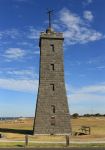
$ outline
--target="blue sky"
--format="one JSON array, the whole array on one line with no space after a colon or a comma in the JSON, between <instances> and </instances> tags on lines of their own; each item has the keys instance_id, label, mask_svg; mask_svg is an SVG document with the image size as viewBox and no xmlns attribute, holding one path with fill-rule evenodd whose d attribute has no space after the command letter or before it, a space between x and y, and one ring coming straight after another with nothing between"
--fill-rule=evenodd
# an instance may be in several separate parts
<instances>
[{"instance_id":1,"label":"blue sky","mask_svg":"<svg viewBox=\"0 0 105 150\"><path fill-rule=\"evenodd\" d=\"M105 47L105 15L105 0L0 0L0 67L0 116L34 116L35 106L38 86L39 70L39 49L38 45L39 41L39 36L41 31L45 31L48 25L48 17L46 13L47 9L50 8L54 10L53 19L53 27L55 31L59 32L63 32L65 40L64 41L64 55L65 77L66 86L69 106L71 114L76 112L81 114L88 113L101 113L105 114Z\"/></svg>"}]
</instances>

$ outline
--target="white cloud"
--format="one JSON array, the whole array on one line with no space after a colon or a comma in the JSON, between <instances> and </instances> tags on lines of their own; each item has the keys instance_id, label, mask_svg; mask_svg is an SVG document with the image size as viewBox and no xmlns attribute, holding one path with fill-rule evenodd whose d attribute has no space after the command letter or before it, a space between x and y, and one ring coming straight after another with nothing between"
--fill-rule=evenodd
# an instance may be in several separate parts
<instances>
[{"instance_id":1,"label":"white cloud","mask_svg":"<svg viewBox=\"0 0 105 150\"><path fill-rule=\"evenodd\" d=\"M76 104L77 102L78 104L81 103L79 104L83 103L84 105L85 108L86 106L87 101L89 103L90 103L91 106L91 103L95 103L100 102L100 103L105 102L105 95L97 95L93 94L79 93L75 93L77 94L72 94L68 96L70 100L71 101Z\"/></svg>"},{"instance_id":2,"label":"white cloud","mask_svg":"<svg viewBox=\"0 0 105 150\"><path fill-rule=\"evenodd\" d=\"M81 3L85 6L86 6L92 3L94 1L92 0L83 0L83 3Z\"/></svg>"},{"instance_id":3,"label":"white cloud","mask_svg":"<svg viewBox=\"0 0 105 150\"><path fill-rule=\"evenodd\" d=\"M33 47L35 45L33 44L28 41L27 42L25 41L21 42L23 41L17 43L20 47L21 45L24 46L28 46Z\"/></svg>"},{"instance_id":4,"label":"white cloud","mask_svg":"<svg viewBox=\"0 0 105 150\"><path fill-rule=\"evenodd\" d=\"M3 33L8 36L9 36L13 39L17 37L18 35L19 37L19 33L17 29L10 29L12 30L7 30Z\"/></svg>"},{"instance_id":5,"label":"white cloud","mask_svg":"<svg viewBox=\"0 0 105 150\"><path fill-rule=\"evenodd\" d=\"M38 80L30 80L32 79L28 80L30 79L25 80L21 80L8 78L4 79L6 78L1 78L0 81L0 87L1 89L5 89L17 91L26 92L36 92L38 88Z\"/></svg>"},{"instance_id":6,"label":"white cloud","mask_svg":"<svg viewBox=\"0 0 105 150\"><path fill-rule=\"evenodd\" d=\"M84 14L83 15L86 20L91 21L92 21L94 17L93 16L93 15L91 11L84 11Z\"/></svg>"},{"instance_id":7,"label":"white cloud","mask_svg":"<svg viewBox=\"0 0 105 150\"><path fill-rule=\"evenodd\" d=\"M27 26L29 27L23 27L23 29L19 30L15 28L5 30L1 30L0 33L0 39L7 38L13 39L13 40L17 39L21 41L20 42L23 44L26 45L27 44L27 40L30 39L34 39L34 40L39 38L39 37L41 30L42 29L39 30L32 26ZM23 39L24 39L24 43L23 43Z\"/></svg>"},{"instance_id":8,"label":"white cloud","mask_svg":"<svg viewBox=\"0 0 105 150\"><path fill-rule=\"evenodd\" d=\"M105 62L105 58L102 54L101 56L93 57L89 59L86 63L91 65L92 64L97 65L101 64L102 65L103 64L104 66Z\"/></svg>"},{"instance_id":9,"label":"white cloud","mask_svg":"<svg viewBox=\"0 0 105 150\"><path fill-rule=\"evenodd\" d=\"M27 34L27 38L32 39L38 39L40 34L41 30L39 30L35 29L32 25L30 28L29 26L29 33Z\"/></svg>"},{"instance_id":10,"label":"white cloud","mask_svg":"<svg viewBox=\"0 0 105 150\"><path fill-rule=\"evenodd\" d=\"M5 73L9 75L8 76L10 75L14 77L17 77L23 79L24 78L25 79L29 79L30 78L31 79L38 78L38 75L32 70L13 70L11 71L12 70L8 71Z\"/></svg>"},{"instance_id":11,"label":"white cloud","mask_svg":"<svg viewBox=\"0 0 105 150\"><path fill-rule=\"evenodd\" d=\"M1 31L0 33L0 38L1 40L3 35Z\"/></svg>"},{"instance_id":12,"label":"white cloud","mask_svg":"<svg viewBox=\"0 0 105 150\"><path fill-rule=\"evenodd\" d=\"M32 75L32 71L30 70L15 70L13 71L8 71L8 75L9 74L22 75L22 76L27 75L31 76Z\"/></svg>"},{"instance_id":13,"label":"white cloud","mask_svg":"<svg viewBox=\"0 0 105 150\"><path fill-rule=\"evenodd\" d=\"M66 44L70 45L71 44L78 44L76 43L82 44L95 41L104 38L104 35L101 33L91 28L89 23L85 22L85 20L84 20L79 16L77 14L73 13L69 10L65 8L60 11L60 18L59 25L62 30L63 30L64 36L66 40ZM91 16L90 18L92 19Z\"/></svg>"},{"instance_id":14,"label":"white cloud","mask_svg":"<svg viewBox=\"0 0 105 150\"><path fill-rule=\"evenodd\" d=\"M52 27L57 30L60 30L60 28L56 21L54 21L56 22L52 24Z\"/></svg>"},{"instance_id":15,"label":"white cloud","mask_svg":"<svg viewBox=\"0 0 105 150\"><path fill-rule=\"evenodd\" d=\"M77 112L81 114L88 113L104 113L105 115L105 108L104 110L105 106L105 95L98 95L92 94L86 93L88 94L84 93L75 93L77 94L72 94L68 96L70 108L71 112L73 113Z\"/></svg>"},{"instance_id":16,"label":"white cloud","mask_svg":"<svg viewBox=\"0 0 105 150\"><path fill-rule=\"evenodd\" d=\"M34 54L39 55L40 53L40 51L35 51Z\"/></svg>"},{"instance_id":17,"label":"white cloud","mask_svg":"<svg viewBox=\"0 0 105 150\"><path fill-rule=\"evenodd\" d=\"M81 89L76 92L78 93L93 93L97 94L95 93L100 94L105 94L105 84L101 84L97 85L93 85L81 88Z\"/></svg>"},{"instance_id":18,"label":"white cloud","mask_svg":"<svg viewBox=\"0 0 105 150\"><path fill-rule=\"evenodd\" d=\"M101 70L105 69L105 66L103 65L99 66L95 68Z\"/></svg>"},{"instance_id":19,"label":"white cloud","mask_svg":"<svg viewBox=\"0 0 105 150\"><path fill-rule=\"evenodd\" d=\"M28 80L32 79L30 80L34 79L38 79L38 75L35 71L35 69L30 67L26 69L15 69L6 67L4 68L0 68L0 77L6 77L16 79L30 79Z\"/></svg>"},{"instance_id":20,"label":"white cloud","mask_svg":"<svg viewBox=\"0 0 105 150\"><path fill-rule=\"evenodd\" d=\"M87 4L88 2L89 4L93 2L93 0L87 0Z\"/></svg>"},{"instance_id":21,"label":"white cloud","mask_svg":"<svg viewBox=\"0 0 105 150\"><path fill-rule=\"evenodd\" d=\"M10 48L6 50L4 55L3 55L6 59L10 61L19 59L24 57L26 54L25 50L18 48Z\"/></svg>"},{"instance_id":22,"label":"white cloud","mask_svg":"<svg viewBox=\"0 0 105 150\"><path fill-rule=\"evenodd\" d=\"M69 103L71 112L73 113L77 112L81 114L88 113L92 113L90 112L92 107L94 107L94 113L98 113L97 112L101 113L105 113L104 109L105 105L105 83L101 84L86 86L76 89L78 88L69 87L67 84L67 90Z\"/></svg>"},{"instance_id":23,"label":"white cloud","mask_svg":"<svg viewBox=\"0 0 105 150\"><path fill-rule=\"evenodd\" d=\"M76 94L96 94L94 95L99 94L105 94L105 83L100 83L102 84L92 85L86 86L76 89L78 88L69 87L71 86L67 85L66 86L68 93L69 95L69 93Z\"/></svg>"},{"instance_id":24,"label":"white cloud","mask_svg":"<svg viewBox=\"0 0 105 150\"><path fill-rule=\"evenodd\" d=\"M14 91L27 92L33 92L37 93L38 85L38 75L35 71L33 67L32 69L31 67L27 69L21 70L17 70L12 68L8 68L8 67L6 68L0 68L0 89L6 89Z\"/></svg>"},{"instance_id":25,"label":"white cloud","mask_svg":"<svg viewBox=\"0 0 105 150\"><path fill-rule=\"evenodd\" d=\"M19 35L19 31L18 30L13 28L13 29L6 30L2 31L0 31L0 37L1 39L5 37L10 37L8 38L14 39L18 37Z\"/></svg>"}]
</instances>

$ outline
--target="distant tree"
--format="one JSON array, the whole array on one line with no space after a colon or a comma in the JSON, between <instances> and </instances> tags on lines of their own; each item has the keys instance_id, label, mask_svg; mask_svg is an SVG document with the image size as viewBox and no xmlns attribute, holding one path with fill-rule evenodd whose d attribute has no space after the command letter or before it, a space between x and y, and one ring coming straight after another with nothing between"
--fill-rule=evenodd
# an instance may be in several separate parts
<instances>
[{"instance_id":1,"label":"distant tree","mask_svg":"<svg viewBox=\"0 0 105 150\"><path fill-rule=\"evenodd\" d=\"M77 117L78 119L79 115L78 113L74 113L73 115L72 113L72 117L76 119Z\"/></svg>"},{"instance_id":2,"label":"distant tree","mask_svg":"<svg viewBox=\"0 0 105 150\"><path fill-rule=\"evenodd\" d=\"M97 117L102 115L100 113L96 113L95 116L97 116Z\"/></svg>"},{"instance_id":3,"label":"distant tree","mask_svg":"<svg viewBox=\"0 0 105 150\"><path fill-rule=\"evenodd\" d=\"M84 114L84 117L90 117L92 115L88 114Z\"/></svg>"},{"instance_id":4,"label":"distant tree","mask_svg":"<svg viewBox=\"0 0 105 150\"><path fill-rule=\"evenodd\" d=\"M87 117L96 117L105 116L99 113L95 113L97 114L85 114L82 116Z\"/></svg>"}]
</instances>

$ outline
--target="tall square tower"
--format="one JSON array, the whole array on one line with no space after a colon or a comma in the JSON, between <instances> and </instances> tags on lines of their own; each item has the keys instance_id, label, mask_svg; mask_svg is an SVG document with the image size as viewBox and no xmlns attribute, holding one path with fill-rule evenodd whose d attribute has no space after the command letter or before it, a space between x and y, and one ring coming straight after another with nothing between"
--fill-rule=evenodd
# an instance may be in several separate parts
<instances>
[{"instance_id":1,"label":"tall square tower","mask_svg":"<svg viewBox=\"0 0 105 150\"><path fill-rule=\"evenodd\" d=\"M64 73L63 54L63 43L64 39L62 33L55 32L49 27L46 31L41 33L40 38L39 44L40 50L40 64L39 83L39 87L38 91L36 107L34 124L33 129L34 134L45 134L43 135L49 134L64 135L68 135L71 133L70 122L70 117L67 99L66 91L65 86Z\"/></svg>"}]
</instances>

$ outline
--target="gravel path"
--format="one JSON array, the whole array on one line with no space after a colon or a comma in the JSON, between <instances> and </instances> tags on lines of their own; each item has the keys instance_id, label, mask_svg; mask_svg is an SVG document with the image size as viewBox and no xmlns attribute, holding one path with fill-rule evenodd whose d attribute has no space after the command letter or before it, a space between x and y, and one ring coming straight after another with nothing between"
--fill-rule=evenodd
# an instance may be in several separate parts
<instances>
[{"instance_id":1,"label":"gravel path","mask_svg":"<svg viewBox=\"0 0 105 150\"><path fill-rule=\"evenodd\" d=\"M105 143L105 141L70 141L71 144L88 144L95 143L96 144ZM59 142L43 141L30 141L29 139L29 143L40 143L44 144L45 142L45 144L50 143L48 144L52 143L50 144L55 143L59 143L57 144L61 143L59 144L63 143L67 143L65 141ZM22 143L26 141L22 140L0 140L0 142L21 142Z\"/></svg>"}]
</instances>

